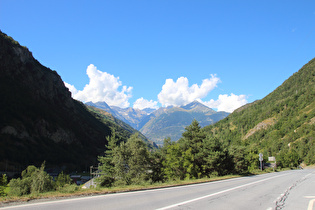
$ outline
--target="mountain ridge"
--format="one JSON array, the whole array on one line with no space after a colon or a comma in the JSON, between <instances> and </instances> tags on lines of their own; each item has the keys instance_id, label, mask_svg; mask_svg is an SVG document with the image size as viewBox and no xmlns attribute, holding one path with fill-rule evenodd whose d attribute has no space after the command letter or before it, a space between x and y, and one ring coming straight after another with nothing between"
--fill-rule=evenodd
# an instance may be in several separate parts
<instances>
[{"instance_id":1,"label":"mountain ridge","mask_svg":"<svg viewBox=\"0 0 315 210\"><path fill-rule=\"evenodd\" d=\"M197 101L194 101L190 103L183 106L177 107L172 107L160 108L159 113L150 119L140 130L143 134L153 141L159 145L162 145L165 138L171 138L172 141L176 141L180 139L182 134L185 130L185 128L191 124L194 119L198 121L201 127L214 123L228 116L230 114L226 112L217 112L210 108Z\"/></svg>"},{"instance_id":2,"label":"mountain ridge","mask_svg":"<svg viewBox=\"0 0 315 210\"><path fill-rule=\"evenodd\" d=\"M199 122L202 127L216 122L226 117L230 113L224 112L217 112L210 108L197 101L192 102L181 106L174 106L162 107L150 113L145 111L131 108L121 108L113 106L109 106L106 102L87 102L86 105L93 106L104 110L112 114L119 119L127 123L144 134L147 138L160 145L161 145L165 138L170 137L174 141L178 140L181 136L182 133L189 124L195 119Z\"/></svg>"},{"instance_id":3,"label":"mountain ridge","mask_svg":"<svg viewBox=\"0 0 315 210\"><path fill-rule=\"evenodd\" d=\"M38 62L27 48L22 46L11 37L0 31L0 133L0 171L7 170L16 171L29 165L39 165L46 160L46 164L56 166L68 168L70 170L87 170L87 167L97 162L97 156L103 154L107 142L106 137L111 135L111 128L113 124L106 125L99 120L80 102L72 99L70 91L65 87L64 83L58 73L44 66Z\"/></svg>"},{"instance_id":4,"label":"mountain ridge","mask_svg":"<svg viewBox=\"0 0 315 210\"><path fill-rule=\"evenodd\" d=\"M151 110L149 109L144 110L134 109L130 107L126 108L122 108L115 106L109 106L106 102L102 101L103 102L98 102L92 103L94 102L89 102L85 103L86 105L91 106L104 110L108 112L118 119L119 119L136 129L139 129L139 125L144 118L149 114Z\"/></svg>"}]
</instances>

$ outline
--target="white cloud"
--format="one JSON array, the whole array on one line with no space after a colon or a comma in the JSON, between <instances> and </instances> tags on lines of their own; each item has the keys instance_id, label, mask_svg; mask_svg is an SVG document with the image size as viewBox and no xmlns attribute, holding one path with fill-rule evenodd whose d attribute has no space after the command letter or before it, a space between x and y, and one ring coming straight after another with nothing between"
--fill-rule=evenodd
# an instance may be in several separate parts
<instances>
[{"instance_id":1,"label":"white cloud","mask_svg":"<svg viewBox=\"0 0 315 210\"><path fill-rule=\"evenodd\" d=\"M175 106L179 106L187 104L195 100L199 101L211 108L217 109L217 111L221 111L232 112L236 109L248 103L246 99L247 95L236 95L232 93L229 95L227 94L219 95L218 99L204 102L201 99L207 96L209 92L213 90L221 80L215 75L211 75L211 77L203 80L202 81L201 85L195 84L189 87L189 80L185 77L178 78L176 82L171 79L166 79L161 91L158 95L158 99L162 106L167 106L171 105ZM82 90L78 90L72 85L65 82L64 83L71 93L73 98L85 102L91 101L94 102L103 101L112 106L118 106L124 108L131 106L128 100L132 97L131 93L132 87L123 86L118 77L99 70L91 63L87 68L86 72L90 81ZM134 102L133 107L141 110L147 108L158 109L158 102L151 100L150 101L141 97Z\"/></svg>"},{"instance_id":2,"label":"white cloud","mask_svg":"<svg viewBox=\"0 0 315 210\"><path fill-rule=\"evenodd\" d=\"M141 98L138 99L134 102L133 107L135 109L139 109L141 110L147 108L157 109L158 108L157 103L159 102L151 100L149 101L145 99L144 100L142 96Z\"/></svg>"},{"instance_id":3,"label":"white cloud","mask_svg":"<svg viewBox=\"0 0 315 210\"><path fill-rule=\"evenodd\" d=\"M78 90L72 85L65 83L66 85L72 93L73 98L85 102L91 101L93 102L104 101L108 104L112 106L117 106L125 108L125 107L129 107L130 103L128 101L131 96L132 87L122 86L122 82L118 79L120 78L115 76L99 70L91 63L87 68L86 72L89 78L89 84L86 85L83 90Z\"/></svg>"},{"instance_id":4,"label":"white cloud","mask_svg":"<svg viewBox=\"0 0 315 210\"><path fill-rule=\"evenodd\" d=\"M236 95L232 93L231 93L230 97L228 94L220 95L219 94L218 100L215 100L211 99L211 100L207 102L202 102L206 105L211 108L214 108L218 110L216 111L221 111L232 112L236 109L248 103L246 99L248 97L245 95Z\"/></svg>"},{"instance_id":5,"label":"white cloud","mask_svg":"<svg viewBox=\"0 0 315 210\"><path fill-rule=\"evenodd\" d=\"M65 85L69 90L72 94L73 95L77 94L78 92L78 91L74 86L74 85L69 84L65 82L64 83Z\"/></svg>"},{"instance_id":6,"label":"white cloud","mask_svg":"<svg viewBox=\"0 0 315 210\"><path fill-rule=\"evenodd\" d=\"M176 82L173 81L173 79L166 79L165 83L162 88L162 90L158 95L158 99L160 103L164 106L175 105L173 106L178 106L186 104L198 99L200 99L207 96L208 93L215 88L220 81L220 79L215 75L211 75L211 78L205 79L203 80L201 85L194 84L190 87L189 88L189 83L187 78L186 77L182 77L178 78Z\"/></svg>"}]
</instances>

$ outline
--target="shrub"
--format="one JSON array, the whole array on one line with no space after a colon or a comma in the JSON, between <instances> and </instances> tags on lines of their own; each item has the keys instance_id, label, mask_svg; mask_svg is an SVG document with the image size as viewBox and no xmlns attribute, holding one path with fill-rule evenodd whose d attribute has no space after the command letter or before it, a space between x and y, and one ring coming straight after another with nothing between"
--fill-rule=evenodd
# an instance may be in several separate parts
<instances>
[{"instance_id":1,"label":"shrub","mask_svg":"<svg viewBox=\"0 0 315 210\"><path fill-rule=\"evenodd\" d=\"M19 196L23 195L30 194L31 190L30 191L31 182L31 178L29 177L30 178L19 179L21 178L13 179L9 182L9 193L10 195Z\"/></svg>"},{"instance_id":2,"label":"shrub","mask_svg":"<svg viewBox=\"0 0 315 210\"><path fill-rule=\"evenodd\" d=\"M7 186L7 179L6 174L3 174L1 178L0 176L0 197L2 196L6 196L5 189Z\"/></svg>"},{"instance_id":3,"label":"shrub","mask_svg":"<svg viewBox=\"0 0 315 210\"><path fill-rule=\"evenodd\" d=\"M9 188L9 193L12 195L19 196L34 193L40 193L52 190L54 189L54 183L52 177L45 172L44 170L45 166L45 161L40 168L41 169L39 169L32 165L27 167L21 174L23 178L12 179L9 184L10 190Z\"/></svg>"},{"instance_id":4,"label":"shrub","mask_svg":"<svg viewBox=\"0 0 315 210\"><path fill-rule=\"evenodd\" d=\"M61 188L60 187L59 192L64 193L72 193L78 190L79 188L77 185L73 184L66 184Z\"/></svg>"},{"instance_id":5,"label":"shrub","mask_svg":"<svg viewBox=\"0 0 315 210\"><path fill-rule=\"evenodd\" d=\"M65 185L69 185L73 182L72 181L69 175L67 175L62 172L58 175L58 176L56 180L56 189L58 190L62 189Z\"/></svg>"}]
</instances>

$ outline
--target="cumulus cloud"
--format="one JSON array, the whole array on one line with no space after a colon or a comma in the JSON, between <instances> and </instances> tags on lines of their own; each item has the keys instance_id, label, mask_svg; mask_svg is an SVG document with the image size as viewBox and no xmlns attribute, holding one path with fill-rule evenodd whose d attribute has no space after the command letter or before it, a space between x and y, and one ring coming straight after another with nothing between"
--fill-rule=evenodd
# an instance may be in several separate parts
<instances>
[{"instance_id":1,"label":"cumulus cloud","mask_svg":"<svg viewBox=\"0 0 315 210\"><path fill-rule=\"evenodd\" d=\"M160 103L164 106L175 105L173 106L178 106L186 104L198 99L200 99L207 96L208 93L215 88L220 81L220 79L215 75L211 75L211 77L203 80L201 85L199 87L197 84L193 84L193 85L189 87L189 83L187 78L186 77L182 77L178 78L176 82L173 81L173 79L166 79L165 83L162 88L162 90L158 95L158 99Z\"/></svg>"},{"instance_id":2,"label":"cumulus cloud","mask_svg":"<svg viewBox=\"0 0 315 210\"><path fill-rule=\"evenodd\" d=\"M78 92L78 91L75 87L74 85L69 84L65 82L64 83L65 85L69 90L72 94L73 95L77 94Z\"/></svg>"},{"instance_id":3,"label":"cumulus cloud","mask_svg":"<svg viewBox=\"0 0 315 210\"><path fill-rule=\"evenodd\" d=\"M232 93L231 93L230 97L228 94L220 95L219 96L217 100L215 100L211 99L211 100L207 102L202 102L206 105L211 108L217 109L217 111L221 111L232 112L236 109L248 103L246 99L248 97L245 95L236 95Z\"/></svg>"},{"instance_id":4,"label":"cumulus cloud","mask_svg":"<svg viewBox=\"0 0 315 210\"><path fill-rule=\"evenodd\" d=\"M156 109L158 108L157 103L159 102L151 100L149 102L147 99L143 99L143 97L142 97L138 99L134 102L133 107L133 108L143 110L141 109L149 108Z\"/></svg>"},{"instance_id":5,"label":"cumulus cloud","mask_svg":"<svg viewBox=\"0 0 315 210\"><path fill-rule=\"evenodd\" d=\"M104 101L108 104L112 106L117 106L125 108L125 107L129 107L130 103L128 101L131 96L132 87L122 86L122 82L118 79L120 78L105 72L103 72L97 69L98 68L91 63L87 68L86 72L89 78L89 84L86 85L83 90L78 90L72 85L66 83L64 84L68 87L72 94L72 97L78 100L85 102L91 101L93 102Z\"/></svg>"}]
</instances>

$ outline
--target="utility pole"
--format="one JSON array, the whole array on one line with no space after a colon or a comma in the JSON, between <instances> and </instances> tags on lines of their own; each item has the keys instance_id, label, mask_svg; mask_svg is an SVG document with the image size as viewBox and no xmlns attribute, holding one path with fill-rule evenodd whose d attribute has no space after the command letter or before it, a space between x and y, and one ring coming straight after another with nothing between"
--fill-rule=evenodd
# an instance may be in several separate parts
<instances>
[{"instance_id":1,"label":"utility pole","mask_svg":"<svg viewBox=\"0 0 315 210\"><path fill-rule=\"evenodd\" d=\"M273 171L275 171L276 165L276 158L273 156L269 157L268 156L268 161L274 161L275 162L273 166Z\"/></svg>"}]
</instances>

